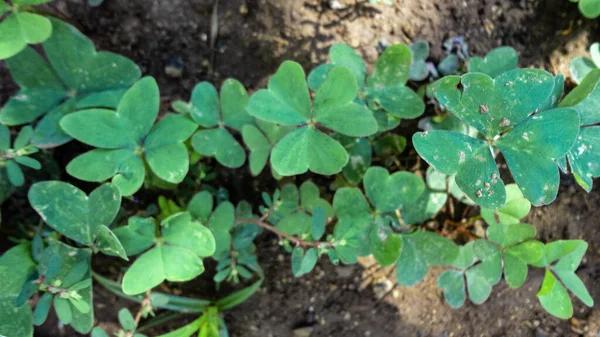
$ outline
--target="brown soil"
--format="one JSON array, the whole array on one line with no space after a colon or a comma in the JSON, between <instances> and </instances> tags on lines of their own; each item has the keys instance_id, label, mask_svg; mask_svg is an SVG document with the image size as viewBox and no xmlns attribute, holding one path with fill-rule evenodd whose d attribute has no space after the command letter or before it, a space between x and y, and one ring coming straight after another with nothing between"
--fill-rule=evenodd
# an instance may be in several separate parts
<instances>
[{"instance_id":1,"label":"brown soil","mask_svg":"<svg viewBox=\"0 0 600 337\"><path fill-rule=\"evenodd\" d=\"M432 60L443 58L442 43L446 37L464 36L472 54L480 55L499 45L510 45L520 53L520 65L541 67L568 75L568 61L574 56L583 55L591 42L598 40L598 21L584 20L574 4L564 0L395 0L393 6L372 6L357 0L345 0L346 9L332 11L325 0L221 0L218 9L219 35L213 50L209 44L213 0L106 0L98 9L60 0L56 5L102 49L124 54L139 64L145 74L157 78L165 105L176 99L187 99L195 83L205 80L218 84L228 77L238 78L251 90L265 85L268 78L283 60L292 59L302 63L307 70L326 59L328 47L334 42L344 42L358 49L370 66L377 59L377 40L385 39L393 43L409 43L417 39L427 39L432 45ZM432 270L425 281L414 288L397 287L382 301L376 295L390 283L385 281L388 271L371 268L367 259L357 266L335 267L323 259L311 274L295 280L290 273L289 256L268 236L258 241L261 264L265 269L267 279L260 292L245 303L224 315L232 336L259 337L320 336L433 336L437 337L480 336L598 336L600 332L600 309L586 309L577 299L575 319L560 321L543 312L535 297L542 275L533 272L524 288L515 291L502 284L495 287L492 297L481 306L469 305L455 311L445 304L434 282L440 270ZM561 188L560 199L550 206L532 210L529 221L537 227L540 240L583 238L591 244L579 273L596 301L600 300L600 188L587 195L570 183ZM117 308L131 305L96 287L96 309L98 322L109 329L115 327ZM245 172L220 173L222 183L231 190L234 199L251 198L257 193L246 194ZM40 336L75 336L69 327L59 328L53 318L35 333ZM4 102L15 89L4 68L0 68L0 102ZM184 65L181 78L166 75L165 68L174 58L180 58ZM161 333L186 321L182 320L153 330L149 335ZM210 287L202 287L205 292L191 291L199 296L217 297Z\"/></svg>"}]
</instances>

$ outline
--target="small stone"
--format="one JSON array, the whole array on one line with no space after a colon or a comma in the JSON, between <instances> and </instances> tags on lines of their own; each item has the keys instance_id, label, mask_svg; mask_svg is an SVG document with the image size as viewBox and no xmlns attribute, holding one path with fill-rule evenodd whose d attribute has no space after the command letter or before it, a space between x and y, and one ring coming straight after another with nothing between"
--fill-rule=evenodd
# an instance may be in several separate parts
<instances>
[{"instance_id":1,"label":"small stone","mask_svg":"<svg viewBox=\"0 0 600 337\"><path fill-rule=\"evenodd\" d=\"M387 279L383 279L373 285L373 289L375 296L378 300L383 299L384 296L389 293L390 289L391 291L393 287L393 285L391 281Z\"/></svg>"},{"instance_id":2,"label":"small stone","mask_svg":"<svg viewBox=\"0 0 600 337\"><path fill-rule=\"evenodd\" d=\"M334 10L341 10L346 8L346 6L339 2L341 1L337 0L330 0L329 3L329 7Z\"/></svg>"},{"instance_id":3,"label":"small stone","mask_svg":"<svg viewBox=\"0 0 600 337\"><path fill-rule=\"evenodd\" d=\"M170 60L165 68L165 72L167 76L174 78L180 78L182 75L184 64L181 58L179 57L175 57Z\"/></svg>"},{"instance_id":4,"label":"small stone","mask_svg":"<svg viewBox=\"0 0 600 337\"><path fill-rule=\"evenodd\" d=\"M346 312L343 317L344 320L346 321L350 321L351 319L351 314L348 312Z\"/></svg>"},{"instance_id":5,"label":"small stone","mask_svg":"<svg viewBox=\"0 0 600 337\"><path fill-rule=\"evenodd\" d=\"M302 327L293 330L294 336L299 337L309 337L314 329L313 327Z\"/></svg>"},{"instance_id":6,"label":"small stone","mask_svg":"<svg viewBox=\"0 0 600 337\"><path fill-rule=\"evenodd\" d=\"M240 15L244 16L248 14L248 7L246 3L244 3L240 6L239 11Z\"/></svg>"}]
</instances>

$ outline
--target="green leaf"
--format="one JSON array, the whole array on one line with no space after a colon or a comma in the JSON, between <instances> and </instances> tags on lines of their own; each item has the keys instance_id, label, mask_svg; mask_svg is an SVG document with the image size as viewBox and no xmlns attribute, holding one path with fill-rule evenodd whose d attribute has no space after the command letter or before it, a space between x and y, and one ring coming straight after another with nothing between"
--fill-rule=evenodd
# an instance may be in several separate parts
<instances>
[{"instance_id":1,"label":"green leaf","mask_svg":"<svg viewBox=\"0 0 600 337\"><path fill-rule=\"evenodd\" d=\"M445 265L454 263L459 253L459 248L451 241L439 235L429 232L421 231L413 234L403 236L402 251L397 263L397 280L399 284L409 286L413 285L422 281L426 274L429 266ZM441 251L445 251L443 255L437 253Z\"/></svg>"},{"instance_id":2,"label":"green leaf","mask_svg":"<svg viewBox=\"0 0 600 337\"><path fill-rule=\"evenodd\" d=\"M188 249L195 254L201 257L211 256L215 251L215 240L210 230L206 227L198 223L191 220L190 214L186 212L182 212L173 215L163 221L161 225L162 229L162 238L168 243L172 245Z\"/></svg>"},{"instance_id":3,"label":"green leaf","mask_svg":"<svg viewBox=\"0 0 600 337\"><path fill-rule=\"evenodd\" d=\"M4 36L0 44L0 59L4 59L9 58L17 54L29 44L34 44L42 42L50 37L52 33L52 25L48 19L38 15L26 12L13 12L0 23L0 36Z\"/></svg>"},{"instance_id":4,"label":"green leaf","mask_svg":"<svg viewBox=\"0 0 600 337\"><path fill-rule=\"evenodd\" d=\"M126 252L124 248L117 237L106 225L101 225L98 230L95 244L96 248L103 253L109 255L115 255L120 257L125 260L128 260Z\"/></svg>"},{"instance_id":5,"label":"green leaf","mask_svg":"<svg viewBox=\"0 0 600 337\"><path fill-rule=\"evenodd\" d=\"M250 297L258 291L263 281L262 279L255 282L251 285L241 290L235 292L215 302L215 306L219 308L220 311L224 311L232 308L246 301Z\"/></svg>"},{"instance_id":6,"label":"green leaf","mask_svg":"<svg viewBox=\"0 0 600 337\"><path fill-rule=\"evenodd\" d=\"M66 324L70 324L73 318L72 308L67 299L62 298L59 296L54 296L54 308L59 319L61 323Z\"/></svg>"},{"instance_id":7,"label":"green leaf","mask_svg":"<svg viewBox=\"0 0 600 337\"><path fill-rule=\"evenodd\" d=\"M572 78L577 84L582 83L587 74L588 74L593 70L598 68L598 66L588 58L584 57L577 57L572 59L569 65L569 69L571 73Z\"/></svg>"},{"instance_id":8,"label":"green leaf","mask_svg":"<svg viewBox=\"0 0 600 337\"><path fill-rule=\"evenodd\" d=\"M576 276L575 272L579 265L588 247L587 243L581 240L574 241L576 247L574 251L563 257L551 268L554 272L568 289L572 291L584 304L593 308L594 302L582 281Z\"/></svg>"},{"instance_id":9,"label":"green leaf","mask_svg":"<svg viewBox=\"0 0 600 337\"><path fill-rule=\"evenodd\" d=\"M151 77L145 77L139 81L126 92L120 102L116 112L111 110L101 109L92 109L84 110L65 116L60 123L61 127L71 136L80 141L93 146L103 148L114 148L129 147L139 145L154 123L159 109L159 90L155 80Z\"/></svg>"},{"instance_id":10,"label":"green leaf","mask_svg":"<svg viewBox=\"0 0 600 337\"><path fill-rule=\"evenodd\" d=\"M152 128L149 133L144 142L144 151L146 155L146 159L153 172L160 178L168 182L176 184L181 182L185 177L189 168L189 155L186 146L182 143L187 140L197 128L196 124L186 116L180 115L168 114L156 124Z\"/></svg>"},{"instance_id":11,"label":"green leaf","mask_svg":"<svg viewBox=\"0 0 600 337\"><path fill-rule=\"evenodd\" d=\"M37 326L41 325L46 321L50 308L52 304L53 295L47 292L41 297L37 304L33 314L33 324Z\"/></svg>"},{"instance_id":12,"label":"green leaf","mask_svg":"<svg viewBox=\"0 0 600 337\"><path fill-rule=\"evenodd\" d=\"M357 188L343 187L336 191L333 201L333 206L339 219L343 218L347 218L352 225L362 230L366 230L371 225L372 219L371 211L368 203L361 191Z\"/></svg>"},{"instance_id":13,"label":"green leaf","mask_svg":"<svg viewBox=\"0 0 600 337\"><path fill-rule=\"evenodd\" d=\"M309 126L305 126L297 129L290 133L277 143L272 152L271 157L271 164L275 172L283 176L288 176L302 174L309 170L315 173L323 175L329 175L337 173L345 166L348 161L348 155L342 146L337 142L318 130Z\"/></svg>"},{"instance_id":14,"label":"green leaf","mask_svg":"<svg viewBox=\"0 0 600 337\"><path fill-rule=\"evenodd\" d=\"M19 156L21 157L17 157L13 160L18 163L24 166L37 170L41 169L41 163L35 159L25 156Z\"/></svg>"},{"instance_id":15,"label":"green leaf","mask_svg":"<svg viewBox=\"0 0 600 337\"><path fill-rule=\"evenodd\" d=\"M119 210L121 196L118 190L114 185L106 184L99 187L88 196L81 190L67 183L56 181L48 181L34 184L29 191L28 197L32 206L48 225L75 241L85 245L92 245L102 226L109 226Z\"/></svg>"},{"instance_id":16,"label":"green leaf","mask_svg":"<svg viewBox=\"0 0 600 337\"><path fill-rule=\"evenodd\" d=\"M567 291L559 281L554 276L551 271L547 270L545 276L544 281L540 290L537 295L538 298L543 308L551 314L562 319L567 319L573 316L573 307Z\"/></svg>"},{"instance_id":17,"label":"green leaf","mask_svg":"<svg viewBox=\"0 0 600 337\"><path fill-rule=\"evenodd\" d=\"M528 224L513 223L509 224L502 223L498 224L492 225L487 229L487 235L490 241L497 243L503 248L511 246L515 244L520 243L535 237L536 231L534 227Z\"/></svg>"},{"instance_id":18,"label":"green leaf","mask_svg":"<svg viewBox=\"0 0 600 337\"><path fill-rule=\"evenodd\" d=\"M325 211L326 217L334 217L334 212L332 206L324 199L320 198L320 192L319 188L316 184L311 181L305 181L300 188L300 198L301 206L307 211L311 213L315 211L318 206L322 207Z\"/></svg>"},{"instance_id":19,"label":"green leaf","mask_svg":"<svg viewBox=\"0 0 600 337\"><path fill-rule=\"evenodd\" d=\"M312 223L311 218L308 214L303 211L299 211L285 217L277 224L277 228L282 231L288 234L293 235L301 235L307 233L311 230Z\"/></svg>"},{"instance_id":20,"label":"green leaf","mask_svg":"<svg viewBox=\"0 0 600 337\"><path fill-rule=\"evenodd\" d=\"M359 184L367 170L371 166L372 152L372 148L368 138L356 138L344 136L340 134L334 134L333 138L337 140L346 150L349 156L349 161L347 164L342 170L343 175L348 182L355 185Z\"/></svg>"},{"instance_id":21,"label":"green leaf","mask_svg":"<svg viewBox=\"0 0 600 337\"><path fill-rule=\"evenodd\" d=\"M172 282L181 282L188 281L199 275L204 271L204 267L201 258L189 250L185 248L161 244L156 246L139 257L127 271L124 276L122 285L124 293L128 295L134 295L142 293L162 283L165 279Z\"/></svg>"},{"instance_id":22,"label":"green leaf","mask_svg":"<svg viewBox=\"0 0 600 337\"><path fill-rule=\"evenodd\" d=\"M551 74L545 71L537 69L516 69L501 74L494 79L482 73L468 73L462 76L450 76L443 78L437 82L434 88L435 96L441 104L463 121L475 127L489 139L510 129L524 120L542 106L551 95L554 87L554 80Z\"/></svg>"},{"instance_id":23,"label":"green leaf","mask_svg":"<svg viewBox=\"0 0 600 337\"><path fill-rule=\"evenodd\" d=\"M190 201L187 208L194 218L198 220L202 223L208 223L209 218L213 208L213 196L207 191L203 191L196 193Z\"/></svg>"},{"instance_id":24,"label":"green leaf","mask_svg":"<svg viewBox=\"0 0 600 337\"><path fill-rule=\"evenodd\" d=\"M407 206L401 213L402 218L405 224L410 225L425 221L429 219L439 212L442 207L446 204L447 198L447 194L444 192L438 192L428 188L426 188L419 198L413 203Z\"/></svg>"},{"instance_id":25,"label":"green leaf","mask_svg":"<svg viewBox=\"0 0 600 337\"><path fill-rule=\"evenodd\" d=\"M425 185L419 177L411 173L405 172L397 172L390 175L387 170L381 167L370 167L365 174L364 179L365 192L371 202L379 212L383 213L388 212L392 212L399 208L401 210L409 204L414 202L421 196L425 189Z\"/></svg>"},{"instance_id":26,"label":"green leaf","mask_svg":"<svg viewBox=\"0 0 600 337\"><path fill-rule=\"evenodd\" d=\"M594 19L600 16L600 5L597 1L591 0L580 0L578 5L580 11L584 16L585 17L589 19Z\"/></svg>"},{"instance_id":27,"label":"green leaf","mask_svg":"<svg viewBox=\"0 0 600 337\"><path fill-rule=\"evenodd\" d=\"M312 119L316 122L321 124L333 130L345 135L359 137L374 134L377 130L377 124L370 111L366 107L353 102L358 92L358 87L355 79L350 71L344 67L336 67L329 72L327 77L317 92L314 100L313 113Z\"/></svg>"},{"instance_id":28,"label":"green leaf","mask_svg":"<svg viewBox=\"0 0 600 337\"><path fill-rule=\"evenodd\" d=\"M413 61L410 68L409 74L409 78L414 81L421 81L426 79L429 74L429 70L426 61L429 55L430 50L428 41L419 40L412 43L410 47L413 57Z\"/></svg>"},{"instance_id":29,"label":"green leaf","mask_svg":"<svg viewBox=\"0 0 600 337\"><path fill-rule=\"evenodd\" d=\"M26 303L18 308L14 306L15 300L15 295L9 295L3 293L0 297L0 330L3 335L10 336L14 336L33 337L33 326L32 315L30 306Z\"/></svg>"},{"instance_id":30,"label":"green leaf","mask_svg":"<svg viewBox=\"0 0 600 337\"><path fill-rule=\"evenodd\" d=\"M325 229L327 219L325 210L322 206L317 206L314 210L312 215L312 219L311 234L314 240L318 240L324 235Z\"/></svg>"},{"instance_id":31,"label":"green leaf","mask_svg":"<svg viewBox=\"0 0 600 337\"><path fill-rule=\"evenodd\" d=\"M466 299L466 293L464 276L462 272L455 270L446 270L440 274L437 280L438 287L442 290L447 303L452 307L456 309L462 307Z\"/></svg>"},{"instance_id":32,"label":"green leaf","mask_svg":"<svg viewBox=\"0 0 600 337\"><path fill-rule=\"evenodd\" d=\"M579 121L579 117L575 110L568 108L558 108L537 114L518 125L509 132L496 141L496 145L500 148L515 181L523 193L533 205L538 206L548 204L556 198L560 178L558 168L554 160L563 156L571 147L577 138Z\"/></svg>"},{"instance_id":33,"label":"green leaf","mask_svg":"<svg viewBox=\"0 0 600 337\"><path fill-rule=\"evenodd\" d=\"M279 124L288 125L297 125L306 122L310 119L311 102L305 78L305 74L301 66L297 63L290 61L285 61L279 68L269 81L268 85L268 89L262 89L258 91L250 98L247 109L249 114L259 119Z\"/></svg>"},{"instance_id":34,"label":"green leaf","mask_svg":"<svg viewBox=\"0 0 600 337\"><path fill-rule=\"evenodd\" d=\"M137 327L136 326L134 318L130 311L126 308L121 308L123 309L119 310L118 315L119 322L123 328L127 331L135 331Z\"/></svg>"},{"instance_id":35,"label":"green leaf","mask_svg":"<svg viewBox=\"0 0 600 337\"><path fill-rule=\"evenodd\" d=\"M419 155L439 172L450 175L455 174L456 184L466 195L481 206L494 210L505 205L506 197L506 191L488 144L482 141L456 132L435 130L414 134L413 143Z\"/></svg>"},{"instance_id":36,"label":"green leaf","mask_svg":"<svg viewBox=\"0 0 600 337\"><path fill-rule=\"evenodd\" d=\"M222 121L225 125L238 131L241 131L243 126L249 124L253 123L253 118L245 111L249 100L248 95L242 83L234 79L226 79L221 86L221 105Z\"/></svg>"},{"instance_id":37,"label":"green leaf","mask_svg":"<svg viewBox=\"0 0 600 337\"><path fill-rule=\"evenodd\" d=\"M0 258L0 279L4 280L0 284L0 295L1 293L0 307L4 307L4 303L7 296L12 298L11 304L14 308L14 297L19 294L24 284L30 276L35 270L36 266L31 256L31 245L24 243L13 247L4 252ZM0 321L3 322L1 318L5 315L0 315ZM4 325L0 323L0 327Z\"/></svg>"},{"instance_id":38,"label":"green leaf","mask_svg":"<svg viewBox=\"0 0 600 337\"><path fill-rule=\"evenodd\" d=\"M92 42L73 27L59 20L51 19L53 27L52 36L43 43L44 50L51 64L66 85L78 92L88 92L119 88L125 88L130 86L140 77L141 71L133 61L120 55L108 52L97 52ZM149 104L151 99L146 95L146 100ZM72 71L75 69L81 69L81 71Z\"/></svg>"},{"instance_id":39,"label":"green leaf","mask_svg":"<svg viewBox=\"0 0 600 337\"><path fill-rule=\"evenodd\" d=\"M214 156L220 164L230 168L236 168L242 166L247 158L244 150L238 142L225 128L219 127L219 128L200 130L193 135L192 140L192 145L195 151L206 156Z\"/></svg>"},{"instance_id":40,"label":"green leaf","mask_svg":"<svg viewBox=\"0 0 600 337\"><path fill-rule=\"evenodd\" d=\"M468 67L468 72L476 72L483 73L493 78L494 78L503 73L517 68L518 64L518 53L511 47L504 46L502 47L496 48L486 54L485 58L479 57L473 57L469 60Z\"/></svg>"},{"instance_id":41,"label":"green leaf","mask_svg":"<svg viewBox=\"0 0 600 337\"><path fill-rule=\"evenodd\" d=\"M300 277L312 271L316 264L318 260L318 253L316 249L312 248L308 249L305 254L301 247L296 247L292 252L292 265L293 273L295 277Z\"/></svg>"},{"instance_id":42,"label":"green leaf","mask_svg":"<svg viewBox=\"0 0 600 337\"><path fill-rule=\"evenodd\" d=\"M396 277L398 284L406 286L412 286L422 281L427 273L428 269L428 265L423 256L421 256L417 248L414 240L408 236L403 236L402 251L396 265Z\"/></svg>"},{"instance_id":43,"label":"green leaf","mask_svg":"<svg viewBox=\"0 0 600 337\"><path fill-rule=\"evenodd\" d=\"M410 65L412 60L411 52L409 47L402 44L398 44L387 48L376 63L373 71L369 76L367 80L367 87L370 88L386 87L398 85L403 85L407 82L410 69Z\"/></svg>"},{"instance_id":44,"label":"green leaf","mask_svg":"<svg viewBox=\"0 0 600 337\"><path fill-rule=\"evenodd\" d=\"M24 176L22 170L16 161L10 160L6 162L6 170L8 179L12 185L18 187L23 185L24 183Z\"/></svg>"},{"instance_id":45,"label":"green leaf","mask_svg":"<svg viewBox=\"0 0 600 337\"><path fill-rule=\"evenodd\" d=\"M249 161L251 174L256 176L263 170L268 160L272 148L271 144L265 135L256 127L252 125L245 125L242 130L242 136L246 145L250 150Z\"/></svg>"},{"instance_id":46,"label":"green leaf","mask_svg":"<svg viewBox=\"0 0 600 337\"><path fill-rule=\"evenodd\" d=\"M220 120L220 105L218 93L214 86L208 82L200 82L193 88L189 111L192 118L199 124L204 127L209 128L216 126Z\"/></svg>"},{"instance_id":47,"label":"green leaf","mask_svg":"<svg viewBox=\"0 0 600 337\"><path fill-rule=\"evenodd\" d=\"M95 327L94 327L91 333L91 337L109 337L109 336L101 327L97 326Z\"/></svg>"},{"instance_id":48,"label":"green leaf","mask_svg":"<svg viewBox=\"0 0 600 337\"><path fill-rule=\"evenodd\" d=\"M363 87L365 82L366 72L366 66L363 60L352 47L344 44L335 44L331 46L329 52L329 56L332 64L342 66L347 68L351 72L355 79L359 89Z\"/></svg>"},{"instance_id":49,"label":"green leaf","mask_svg":"<svg viewBox=\"0 0 600 337\"><path fill-rule=\"evenodd\" d=\"M73 269L79 269L81 265L85 264L89 265L91 257L91 250L74 248L55 240L51 239L48 246L44 252L43 257L38 266L38 271L41 275L46 274L49 264L49 260L52 256L59 255L62 262L62 266L55 279L69 281L75 277L69 275ZM68 307L71 314L70 324L74 330L82 334L86 334L92 329L94 320L93 310L82 312L72 307L69 300L65 299L66 305L61 303L64 307ZM80 297L79 301L84 301L83 306L93 307L91 274L89 272L89 268L85 268L86 272L84 276L84 280L75 285L71 286L70 290L75 290ZM65 319L69 318L68 315Z\"/></svg>"},{"instance_id":50,"label":"green leaf","mask_svg":"<svg viewBox=\"0 0 600 337\"><path fill-rule=\"evenodd\" d=\"M390 266L400 257L402 248L402 236L395 234L387 227L375 225L371 231L369 238L369 243L372 254L379 265L384 266Z\"/></svg>"},{"instance_id":51,"label":"green leaf","mask_svg":"<svg viewBox=\"0 0 600 337\"><path fill-rule=\"evenodd\" d=\"M481 208L481 214L485 221L490 225L504 224L508 225L513 224L518 224L522 218L524 218L529 212L531 208L531 204L524 196L516 184L506 185L506 197L507 195L506 203L503 207L495 211L485 208Z\"/></svg>"},{"instance_id":52,"label":"green leaf","mask_svg":"<svg viewBox=\"0 0 600 337\"><path fill-rule=\"evenodd\" d=\"M512 288L516 288L520 287L525 283L528 272L527 264L535 262L541 258L544 252L544 245L537 241L527 241L507 249L504 254L504 273L507 284Z\"/></svg>"},{"instance_id":53,"label":"green leaf","mask_svg":"<svg viewBox=\"0 0 600 337\"><path fill-rule=\"evenodd\" d=\"M422 115L425 110L425 105L421 97L410 88L402 85L398 85L396 86L367 88L364 93L365 99L374 102L388 113L397 118L413 119Z\"/></svg>"},{"instance_id":54,"label":"green leaf","mask_svg":"<svg viewBox=\"0 0 600 337\"><path fill-rule=\"evenodd\" d=\"M9 150L11 148L10 143L11 139L10 130L6 125L0 125L0 151L4 152L5 151Z\"/></svg>"},{"instance_id":55,"label":"green leaf","mask_svg":"<svg viewBox=\"0 0 600 337\"><path fill-rule=\"evenodd\" d=\"M31 126L27 125L22 128L14 141L14 145L13 146L14 149L21 149L27 146L33 135L33 130Z\"/></svg>"},{"instance_id":56,"label":"green leaf","mask_svg":"<svg viewBox=\"0 0 600 337\"><path fill-rule=\"evenodd\" d=\"M151 218L143 218L135 216L129 218L127 225L115 229L114 233L120 241L128 256L137 255L150 247L154 244L155 236L155 221Z\"/></svg>"},{"instance_id":57,"label":"green leaf","mask_svg":"<svg viewBox=\"0 0 600 337\"><path fill-rule=\"evenodd\" d=\"M67 164L67 172L71 175L81 180L95 182L102 182L112 177L112 183L120 189L122 196L129 196L136 192L142 185L144 181L145 173L144 163L140 156L130 149L125 148L112 150L100 149L92 150L80 155Z\"/></svg>"}]
</instances>

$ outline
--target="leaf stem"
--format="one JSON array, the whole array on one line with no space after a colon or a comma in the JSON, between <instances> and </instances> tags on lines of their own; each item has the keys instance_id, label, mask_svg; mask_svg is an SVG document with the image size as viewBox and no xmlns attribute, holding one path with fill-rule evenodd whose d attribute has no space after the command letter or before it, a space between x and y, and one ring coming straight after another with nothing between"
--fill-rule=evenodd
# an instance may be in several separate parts
<instances>
[{"instance_id":1,"label":"leaf stem","mask_svg":"<svg viewBox=\"0 0 600 337\"><path fill-rule=\"evenodd\" d=\"M284 232L264 220L269 216L270 212L268 211L259 219L236 218L236 223L240 223L253 224L263 228L271 232L276 234L280 239L286 239L292 242L297 246L319 248L323 247L330 248L334 248L335 244L331 242L317 241L308 241L293 235Z\"/></svg>"}]
</instances>

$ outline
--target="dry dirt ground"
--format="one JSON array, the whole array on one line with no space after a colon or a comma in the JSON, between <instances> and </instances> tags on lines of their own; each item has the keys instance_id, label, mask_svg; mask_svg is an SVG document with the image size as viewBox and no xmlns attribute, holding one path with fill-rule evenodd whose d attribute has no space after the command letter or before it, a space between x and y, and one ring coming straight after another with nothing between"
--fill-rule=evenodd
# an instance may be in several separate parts
<instances>
[{"instance_id":1,"label":"dry dirt ground","mask_svg":"<svg viewBox=\"0 0 600 337\"><path fill-rule=\"evenodd\" d=\"M471 54L480 55L499 45L510 45L520 53L520 66L534 66L568 75L568 62L571 57L585 54L589 44L600 39L598 21L583 19L575 5L565 0L394 0L394 6L372 6L357 0L340 1L346 8L335 10L320 0L221 0L218 9L219 35L213 47L210 43L213 0L107 0L97 9L80 4L60 1L55 5L102 49L124 54L139 64L145 74L157 78L165 105L176 99L187 99L194 83L205 80L218 84L228 77L238 78L251 90L265 85L268 78L285 58L296 60L308 69L325 60L328 48L333 43L344 42L358 49L370 66L377 58L377 42L382 39L395 43L409 43L418 39L428 40L432 47L431 61L439 61L443 54L441 44L448 37L463 36L469 45ZM587 309L577 300L575 318L569 321L560 321L544 313L535 297L542 275L533 272L524 288L515 291L502 284L495 287L491 298L481 306L469 305L455 311L445 304L434 282L440 270L432 270L424 282L412 288L398 287L390 290L389 271L372 268L368 260L357 266L335 267L325 260L321 261L313 273L300 279L291 277L288 255L268 236L259 241L260 261L268 277L260 292L244 304L224 314L232 335L241 337L336 336L352 337L423 336L447 337L470 336L508 337L519 336L600 336L600 309ZM550 206L532 210L529 221L537 227L540 240L584 238L591 244L579 273L597 303L600 298L600 188L587 195L567 181L561 190L560 199ZM128 304L96 287L97 319L102 326L115 328L117 308ZM222 184L229 187L234 199L248 198L241 172L221 173ZM58 328L55 319L35 331L38 336L75 336L69 328ZM15 89L4 68L0 68L0 102L4 102ZM194 318L190 317L154 330L150 335L163 332ZM182 74L168 74L166 66L183 63ZM203 287L210 297L218 296L208 287Z\"/></svg>"}]
</instances>

